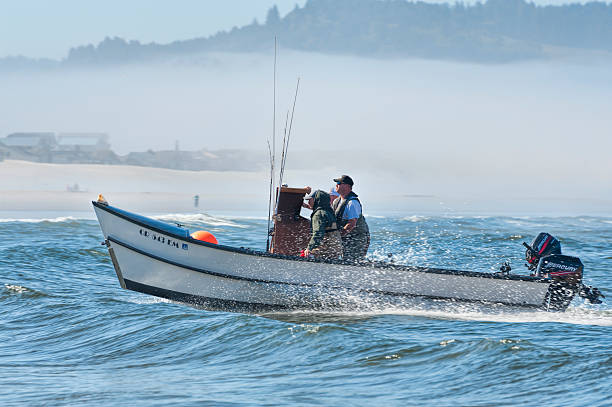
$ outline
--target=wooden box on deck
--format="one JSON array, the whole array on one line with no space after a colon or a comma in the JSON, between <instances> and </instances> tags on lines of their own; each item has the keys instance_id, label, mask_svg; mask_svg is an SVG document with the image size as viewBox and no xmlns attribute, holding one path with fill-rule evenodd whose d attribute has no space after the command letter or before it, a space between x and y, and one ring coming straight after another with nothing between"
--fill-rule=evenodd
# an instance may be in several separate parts
<instances>
[{"instance_id":1,"label":"wooden box on deck","mask_svg":"<svg viewBox=\"0 0 612 407\"><path fill-rule=\"evenodd\" d=\"M310 239L311 233L310 220L300 216L303 200L307 192L306 188L291 188L282 186L280 189L280 193L277 212L274 216L274 233L272 239L271 252L277 254L299 256L301 251L305 249Z\"/></svg>"}]
</instances>

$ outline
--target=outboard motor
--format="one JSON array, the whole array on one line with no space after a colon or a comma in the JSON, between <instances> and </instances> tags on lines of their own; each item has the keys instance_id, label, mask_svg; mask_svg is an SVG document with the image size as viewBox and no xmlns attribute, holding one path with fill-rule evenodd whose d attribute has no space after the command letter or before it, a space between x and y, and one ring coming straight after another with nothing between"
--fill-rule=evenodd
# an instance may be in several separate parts
<instances>
[{"instance_id":1,"label":"outboard motor","mask_svg":"<svg viewBox=\"0 0 612 407\"><path fill-rule=\"evenodd\" d=\"M526 257L528 270L534 271L533 276L552 279L552 282L547 293L544 306L549 310L557 310L562 311L566 309L577 294L595 304L602 302L597 297L604 297L597 288L587 287L582 284L582 278L584 267L579 258L561 254L561 245L558 239L547 233L540 233L530 245L523 243L526 248Z\"/></svg>"}]
</instances>

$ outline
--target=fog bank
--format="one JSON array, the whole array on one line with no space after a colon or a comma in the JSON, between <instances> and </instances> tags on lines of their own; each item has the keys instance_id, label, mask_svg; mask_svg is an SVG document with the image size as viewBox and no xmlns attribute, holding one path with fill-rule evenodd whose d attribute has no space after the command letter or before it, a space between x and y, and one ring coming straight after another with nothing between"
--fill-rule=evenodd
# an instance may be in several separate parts
<instances>
[{"instance_id":1,"label":"fog bank","mask_svg":"<svg viewBox=\"0 0 612 407\"><path fill-rule=\"evenodd\" d=\"M330 176L348 172L361 181L359 186L367 195L452 197L470 206L469 200L491 200L491 208L508 200L552 201L557 207L567 201L612 202L610 183L612 137L610 62L541 62L501 65L477 65L415 60L375 60L280 51L277 84L277 137L282 133L286 113L291 105L296 77L301 78L287 168L287 181L291 184L311 183L328 189ZM113 149L118 152L173 149L176 140L183 150L234 148L264 150L272 131L272 56L217 54L155 66L129 66L118 69L87 71L64 71L42 74L11 74L0 77L1 136L18 131L108 131Z\"/></svg>"}]
</instances>

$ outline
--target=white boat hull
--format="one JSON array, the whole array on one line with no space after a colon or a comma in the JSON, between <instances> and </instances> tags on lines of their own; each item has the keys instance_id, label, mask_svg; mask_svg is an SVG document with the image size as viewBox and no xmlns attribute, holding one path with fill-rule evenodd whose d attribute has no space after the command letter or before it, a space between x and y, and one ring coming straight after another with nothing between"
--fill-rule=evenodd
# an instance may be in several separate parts
<instances>
[{"instance_id":1,"label":"white boat hull","mask_svg":"<svg viewBox=\"0 0 612 407\"><path fill-rule=\"evenodd\" d=\"M94 207L110 252L121 286L125 288L179 301L216 307L240 310L273 309L353 309L357 307L381 307L401 305L406 299L420 297L538 307L545 306L551 280L521 276L502 276L498 274L419 268L379 264L358 265L340 262L326 262L282 256L247 250L215 245L191 239L185 230L115 208L94 203Z\"/></svg>"}]
</instances>

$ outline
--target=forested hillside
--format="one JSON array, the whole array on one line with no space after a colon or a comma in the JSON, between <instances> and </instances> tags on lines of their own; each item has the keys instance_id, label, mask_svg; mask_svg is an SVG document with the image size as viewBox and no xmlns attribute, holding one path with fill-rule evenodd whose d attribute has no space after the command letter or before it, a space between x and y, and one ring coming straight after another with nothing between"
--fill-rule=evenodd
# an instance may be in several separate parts
<instances>
[{"instance_id":1,"label":"forested hillside","mask_svg":"<svg viewBox=\"0 0 612 407\"><path fill-rule=\"evenodd\" d=\"M79 46L71 49L64 61L58 61L58 65L99 65L138 62L212 51L233 52L263 52L272 48L274 34L278 37L281 47L304 51L385 58L408 57L458 60L491 63L569 55L579 50L612 52L612 5L600 2L559 6L539 6L520 0L491 0L471 6L427 3L420 2L368 0L309 0L303 8L297 7L281 19L275 6L269 11L266 21L261 23L255 20L249 25L231 29L206 38L198 38L166 44L144 44L119 38L108 38L96 45ZM42 61L46 68L53 64L49 61ZM13 63L24 64L23 60L13 59Z\"/></svg>"}]
</instances>

